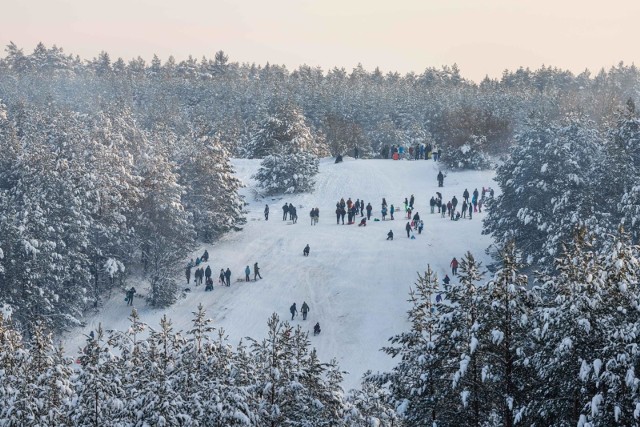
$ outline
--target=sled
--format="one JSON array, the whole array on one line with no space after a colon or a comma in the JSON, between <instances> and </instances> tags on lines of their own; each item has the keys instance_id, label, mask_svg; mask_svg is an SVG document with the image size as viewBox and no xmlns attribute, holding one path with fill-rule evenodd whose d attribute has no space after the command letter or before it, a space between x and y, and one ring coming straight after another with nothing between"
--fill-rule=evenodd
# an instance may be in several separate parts
<instances>
[{"instance_id":1,"label":"sled","mask_svg":"<svg viewBox=\"0 0 640 427\"><path fill-rule=\"evenodd\" d=\"M377 218L374 218L373 221L378 222L381 220Z\"/></svg>"},{"instance_id":2,"label":"sled","mask_svg":"<svg viewBox=\"0 0 640 427\"><path fill-rule=\"evenodd\" d=\"M243 278L238 278L237 277L236 282L245 282L247 281ZM256 282L256 280L252 279L250 279L249 282Z\"/></svg>"}]
</instances>

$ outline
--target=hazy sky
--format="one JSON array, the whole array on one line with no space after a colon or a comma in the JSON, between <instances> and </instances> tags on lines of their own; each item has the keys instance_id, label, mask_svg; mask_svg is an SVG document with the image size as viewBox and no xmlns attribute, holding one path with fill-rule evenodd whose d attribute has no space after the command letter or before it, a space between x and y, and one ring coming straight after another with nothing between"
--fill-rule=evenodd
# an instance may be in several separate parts
<instances>
[{"instance_id":1,"label":"hazy sky","mask_svg":"<svg viewBox=\"0 0 640 427\"><path fill-rule=\"evenodd\" d=\"M224 50L232 61L285 64L291 70L301 64L344 67L349 71L360 62L369 71L378 66L385 72L391 70L421 73L426 67L458 64L464 77L478 80L487 75L497 78L505 68L514 69L520 66L538 67L543 64L566 68L578 73L587 68L594 71L617 64L621 60L627 63L640 62L639 32L640 0L387 0L239 0L233 1L211 0L0 0L0 44L5 46L12 41L29 53L40 40L48 47L54 44L85 59L96 57L104 49L115 59L120 56L126 60L139 55L149 61L155 52L163 61L172 54L179 62L190 54L197 58Z\"/></svg>"}]
</instances>

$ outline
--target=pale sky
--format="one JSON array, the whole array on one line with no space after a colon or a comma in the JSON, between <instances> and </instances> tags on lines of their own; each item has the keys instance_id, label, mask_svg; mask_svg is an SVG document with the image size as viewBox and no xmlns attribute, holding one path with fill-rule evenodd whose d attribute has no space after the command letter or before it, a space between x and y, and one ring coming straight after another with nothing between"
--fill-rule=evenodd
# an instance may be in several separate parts
<instances>
[{"instance_id":1,"label":"pale sky","mask_svg":"<svg viewBox=\"0 0 640 427\"><path fill-rule=\"evenodd\" d=\"M325 70L337 66L350 71L360 62L369 71L378 66L384 71L414 72L419 75L425 68L457 63L464 77L478 81L486 75L498 78L506 67L513 70L520 66L539 68L542 64L555 66L579 73L588 67L593 73L619 63L640 63L639 33L640 15L640 0L375 0L177 0L0 0L0 43L4 48L11 40L29 54L41 40L47 47L55 45L84 59L96 57L101 50L107 51L114 61L118 56L126 60L139 56L149 61L155 52L163 62L172 54L179 62L190 54L199 59L204 55L211 58L217 50L225 50L231 61L285 64L290 71L302 64L319 65Z\"/></svg>"}]
</instances>

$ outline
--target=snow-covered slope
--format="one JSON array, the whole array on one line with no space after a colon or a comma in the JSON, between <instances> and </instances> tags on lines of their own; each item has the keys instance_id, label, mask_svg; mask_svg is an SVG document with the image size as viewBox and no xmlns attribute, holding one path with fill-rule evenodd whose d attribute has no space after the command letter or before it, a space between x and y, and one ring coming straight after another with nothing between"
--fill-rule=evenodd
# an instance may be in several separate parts
<instances>
[{"instance_id":1,"label":"snow-covered slope","mask_svg":"<svg viewBox=\"0 0 640 427\"><path fill-rule=\"evenodd\" d=\"M438 190L436 178L439 164L428 161L354 160L346 157L343 163L335 164L329 159L322 161L314 194L255 199L255 182L249 178L259 167L258 160L237 160L233 161L238 176L248 186L243 190L248 202L247 224L242 231L229 234L213 246L203 246L193 253L194 260L207 247L216 285L214 292L204 292L204 287L190 284L191 292L167 310L150 309L140 297L134 303L144 321L154 328L165 312L177 330L189 328L192 313L201 302L217 328L223 327L234 344L244 337L262 338L266 332L266 320L275 311L283 319L290 319L289 308L294 301L300 307L305 300L310 306L309 319L303 322L300 315L293 321L311 332L314 322L320 322L322 334L311 338L322 360L337 359L342 369L349 371L344 384L346 390L358 386L361 374L367 370L389 370L396 362L379 351L391 336L407 328L408 293L418 271L423 272L429 263L441 278L448 272L452 257L460 257L469 249L484 265L488 260L484 252L492 241L481 233L482 212L470 220L451 221L429 212L428 199L440 190L446 202L455 194L461 202L464 189L472 191L492 184L493 172L471 172L449 173L442 188ZM354 225L336 225L335 204L340 198L363 199L373 205L375 217L380 217L382 197L402 211L404 198L415 194L416 208L425 223L425 230L413 240L406 238L406 218L398 212L394 221L370 222L365 228ZM85 342L84 335L101 323L105 329L127 329L129 310L122 294L111 298L100 313L88 318L86 327L71 334L64 345L73 352ZM246 264L253 268L254 261L259 263L263 279L249 283L235 282L236 278L243 277ZM292 225L282 219L282 204L292 202L298 209L299 222ZM217 286L219 269L228 267L232 270L232 287ZM309 210L313 207L320 208L320 220L317 226L310 226ZM267 202L272 212L268 221L264 221L263 210ZM310 257L303 257L302 252L307 243L311 246ZM396 239L387 242L386 235L391 228ZM180 273L179 281L186 286L184 276Z\"/></svg>"}]
</instances>

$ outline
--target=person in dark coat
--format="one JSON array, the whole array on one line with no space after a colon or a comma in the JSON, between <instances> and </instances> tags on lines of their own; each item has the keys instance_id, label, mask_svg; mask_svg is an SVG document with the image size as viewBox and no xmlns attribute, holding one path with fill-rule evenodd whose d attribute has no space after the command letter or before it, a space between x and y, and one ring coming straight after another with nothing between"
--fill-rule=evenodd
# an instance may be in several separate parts
<instances>
[{"instance_id":1,"label":"person in dark coat","mask_svg":"<svg viewBox=\"0 0 640 427\"><path fill-rule=\"evenodd\" d=\"M409 202L409 207L412 208L413 208L415 199L414 200L414 196L413 193L410 197Z\"/></svg>"},{"instance_id":2,"label":"person in dark coat","mask_svg":"<svg viewBox=\"0 0 640 427\"><path fill-rule=\"evenodd\" d=\"M131 306L133 303L133 299L136 292L136 288L132 287L127 291L126 297L127 305Z\"/></svg>"},{"instance_id":3,"label":"person in dark coat","mask_svg":"<svg viewBox=\"0 0 640 427\"><path fill-rule=\"evenodd\" d=\"M205 291L213 291L213 281L211 277L208 277L206 281Z\"/></svg>"},{"instance_id":4,"label":"person in dark coat","mask_svg":"<svg viewBox=\"0 0 640 427\"><path fill-rule=\"evenodd\" d=\"M205 248L204 254L203 252L202 258L201 256L203 262L208 262L209 258L209 254L207 250Z\"/></svg>"},{"instance_id":5,"label":"person in dark coat","mask_svg":"<svg viewBox=\"0 0 640 427\"><path fill-rule=\"evenodd\" d=\"M296 303L294 302L290 308L290 313L291 311L292 316L291 320L294 320L294 318L297 313Z\"/></svg>"},{"instance_id":6,"label":"person in dark coat","mask_svg":"<svg viewBox=\"0 0 640 427\"><path fill-rule=\"evenodd\" d=\"M336 164L342 162L343 160L343 158L341 154L337 155L334 163Z\"/></svg>"},{"instance_id":7,"label":"person in dark coat","mask_svg":"<svg viewBox=\"0 0 640 427\"><path fill-rule=\"evenodd\" d=\"M360 210L359 208L361 216L362 217L364 217L364 213L365 205L363 200L361 200L360 203Z\"/></svg>"},{"instance_id":8,"label":"person in dark coat","mask_svg":"<svg viewBox=\"0 0 640 427\"><path fill-rule=\"evenodd\" d=\"M357 225L360 226L365 226L367 225L366 220L367 222L366 218L362 218L359 224Z\"/></svg>"},{"instance_id":9,"label":"person in dark coat","mask_svg":"<svg viewBox=\"0 0 640 427\"><path fill-rule=\"evenodd\" d=\"M245 269L245 281L248 282L250 281L250 267L247 265Z\"/></svg>"},{"instance_id":10,"label":"person in dark coat","mask_svg":"<svg viewBox=\"0 0 640 427\"><path fill-rule=\"evenodd\" d=\"M317 322L314 327L314 336L319 335L321 331L321 329L319 323L320 322Z\"/></svg>"},{"instance_id":11,"label":"person in dark coat","mask_svg":"<svg viewBox=\"0 0 640 427\"><path fill-rule=\"evenodd\" d=\"M309 307L306 302L303 302L303 304L301 308L301 312L303 316L303 320L306 320L308 312L310 311Z\"/></svg>"},{"instance_id":12,"label":"person in dark coat","mask_svg":"<svg viewBox=\"0 0 640 427\"><path fill-rule=\"evenodd\" d=\"M224 274L226 283L226 286L229 287L230 285L231 272L229 268L227 268Z\"/></svg>"},{"instance_id":13,"label":"person in dark coat","mask_svg":"<svg viewBox=\"0 0 640 427\"><path fill-rule=\"evenodd\" d=\"M285 203L282 208L283 212L283 221L286 221L289 210L289 207L287 203Z\"/></svg>"},{"instance_id":14,"label":"person in dark coat","mask_svg":"<svg viewBox=\"0 0 640 427\"><path fill-rule=\"evenodd\" d=\"M391 229L387 234L387 239L385 240L393 240L393 232Z\"/></svg>"},{"instance_id":15,"label":"person in dark coat","mask_svg":"<svg viewBox=\"0 0 640 427\"><path fill-rule=\"evenodd\" d=\"M446 273L445 276L443 280L443 282L445 285L449 285L450 281L450 279L448 275Z\"/></svg>"},{"instance_id":16,"label":"person in dark coat","mask_svg":"<svg viewBox=\"0 0 640 427\"><path fill-rule=\"evenodd\" d=\"M368 203L366 207L367 217L368 220L370 220L372 209L372 207L370 203Z\"/></svg>"},{"instance_id":17,"label":"person in dark coat","mask_svg":"<svg viewBox=\"0 0 640 427\"><path fill-rule=\"evenodd\" d=\"M359 151L357 145L354 149L354 158L357 159L359 158Z\"/></svg>"},{"instance_id":18,"label":"person in dark coat","mask_svg":"<svg viewBox=\"0 0 640 427\"><path fill-rule=\"evenodd\" d=\"M258 276L261 280L262 278L260 274L260 270L258 266L258 262L255 262L254 265L254 281L257 281Z\"/></svg>"},{"instance_id":19,"label":"person in dark coat","mask_svg":"<svg viewBox=\"0 0 640 427\"><path fill-rule=\"evenodd\" d=\"M196 286L198 286L200 281L201 268L196 268L195 272L194 273L194 282Z\"/></svg>"},{"instance_id":20,"label":"person in dark coat","mask_svg":"<svg viewBox=\"0 0 640 427\"><path fill-rule=\"evenodd\" d=\"M293 218L295 210L294 205L293 207L292 203L289 203L288 209L289 215L289 219L292 220L293 220Z\"/></svg>"},{"instance_id":21,"label":"person in dark coat","mask_svg":"<svg viewBox=\"0 0 640 427\"><path fill-rule=\"evenodd\" d=\"M439 187L443 187L443 184L444 176L440 170L437 176L438 185Z\"/></svg>"},{"instance_id":22,"label":"person in dark coat","mask_svg":"<svg viewBox=\"0 0 640 427\"><path fill-rule=\"evenodd\" d=\"M429 203L430 205L430 213L433 214L435 210L436 202L434 197L432 196Z\"/></svg>"},{"instance_id":23,"label":"person in dark coat","mask_svg":"<svg viewBox=\"0 0 640 427\"><path fill-rule=\"evenodd\" d=\"M269 207L267 203L265 206L264 212L265 220L268 220L269 212Z\"/></svg>"},{"instance_id":24,"label":"person in dark coat","mask_svg":"<svg viewBox=\"0 0 640 427\"><path fill-rule=\"evenodd\" d=\"M450 265L452 269L452 274L455 275L457 274L458 262L456 258L454 257L451 262Z\"/></svg>"},{"instance_id":25,"label":"person in dark coat","mask_svg":"<svg viewBox=\"0 0 640 427\"><path fill-rule=\"evenodd\" d=\"M206 269L204 271L204 275L206 279L209 279L211 277L212 273L212 271L209 265L208 265Z\"/></svg>"},{"instance_id":26,"label":"person in dark coat","mask_svg":"<svg viewBox=\"0 0 640 427\"><path fill-rule=\"evenodd\" d=\"M461 209L462 213L462 217L465 218L466 216L467 211L467 207L468 205L466 200L463 200L462 206Z\"/></svg>"},{"instance_id":27,"label":"person in dark coat","mask_svg":"<svg viewBox=\"0 0 640 427\"><path fill-rule=\"evenodd\" d=\"M335 212L336 214L337 224L339 224L340 223L341 207L338 205Z\"/></svg>"},{"instance_id":28,"label":"person in dark coat","mask_svg":"<svg viewBox=\"0 0 640 427\"><path fill-rule=\"evenodd\" d=\"M340 213L340 217L342 222L342 225L344 225L344 219L346 212L346 211L345 207L341 207Z\"/></svg>"},{"instance_id":29,"label":"person in dark coat","mask_svg":"<svg viewBox=\"0 0 640 427\"><path fill-rule=\"evenodd\" d=\"M471 204L470 203L468 208L469 216L470 221L472 218L473 209L473 205Z\"/></svg>"},{"instance_id":30,"label":"person in dark coat","mask_svg":"<svg viewBox=\"0 0 640 427\"><path fill-rule=\"evenodd\" d=\"M410 236L411 226L410 222L407 222L407 223L405 227L407 234L408 239Z\"/></svg>"},{"instance_id":31,"label":"person in dark coat","mask_svg":"<svg viewBox=\"0 0 640 427\"><path fill-rule=\"evenodd\" d=\"M310 251L310 247L308 243L303 250L303 256L308 256Z\"/></svg>"},{"instance_id":32,"label":"person in dark coat","mask_svg":"<svg viewBox=\"0 0 640 427\"><path fill-rule=\"evenodd\" d=\"M225 285L225 273L224 269L221 269L219 275L219 279L220 285Z\"/></svg>"},{"instance_id":33,"label":"person in dark coat","mask_svg":"<svg viewBox=\"0 0 640 427\"><path fill-rule=\"evenodd\" d=\"M191 274L191 270L192 266L190 264L186 267L185 271L185 275L188 285L190 282Z\"/></svg>"},{"instance_id":34,"label":"person in dark coat","mask_svg":"<svg viewBox=\"0 0 640 427\"><path fill-rule=\"evenodd\" d=\"M465 188L464 192L463 193L463 198L468 204L469 200L469 193L467 189Z\"/></svg>"}]
</instances>

